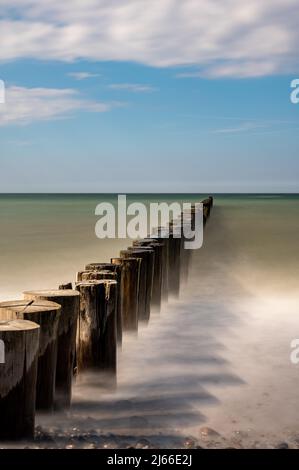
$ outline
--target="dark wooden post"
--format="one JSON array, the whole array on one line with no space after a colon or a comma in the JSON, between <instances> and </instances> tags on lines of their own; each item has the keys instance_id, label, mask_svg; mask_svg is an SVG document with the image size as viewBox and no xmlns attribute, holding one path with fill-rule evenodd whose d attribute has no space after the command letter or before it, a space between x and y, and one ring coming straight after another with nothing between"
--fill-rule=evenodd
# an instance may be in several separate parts
<instances>
[{"instance_id":1,"label":"dark wooden post","mask_svg":"<svg viewBox=\"0 0 299 470\"><path fill-rule=\"evenodd\" d=\"M92 368L108 371L116 375L117 337L117 282L112 280L91 280L78 283L76 287L81 296L77 340L77 362L79 372L85 369Z\"/></svg>"},{"instance_id":2,"label":"dark wooden post","mask_svg":"<svg viewBox=\"0 0 299 470\"><path fill-rule=\"evenodd\" d=\"M103 304L104 310L103 309L101 332L100 344L101 348L100 361L100 367L114 378L116 377L117 369L117 300L118 296L117 291L117 281L107 279L102 281L105 288L105 296Z\"/></svg>"},{"instance_id":3,"label":"dark wooden post","mask_svg":"<svg viewBox=\"0 0 299 470\"><path fill-rule=\"evenodd\" d=\"M169 270L169 292L171 296L175 297L179 297L180 285L180 259L181 243L181 239L175 237L175 232L172 227L170 227L169 240L169 264L168 268Z\"/></svg>"},{"instance_id":4,"label":"dark wooden post","mask_svg":"<svg viewBox=\"0 0 299 470\"><path fill-rule=\"evenodd\" d=\"M122 304L123 325L124 331L138 331L138 304L139 282L140 261L135 258L112 258L111 262L116 265L122 267L121 271L120 296L120 300Z\"/></svg>"},{"instance_id":5,"label":"dark wooden post","mask_svg":"<svg viewBox=\"0 0 299 470\"><path fill-rule=\"evenodd\" d=\"M168 271L169 267L169 238L162 238L161 235L161 230L160 232L158 228L156 234L157 235L154 235L150 236L143 240L146 240L150 241L152 240L159 243L163 245L162 250L162 299L163 303L168 301L169 281L169 275Z\"/></svg>"},{"instance_id":6,"label":"dark wooden post","mask_svg":"<svg viewBox=\"0 0 299 470\"><path fill-rule=\"evenodd\" d=\"M135 258L140 259L140 273L139 292L138 313L138 317L139 321L148 322L150 315L151 300L152 296L153 276L154 258L154 254L153 250L149 250L143 249L136 247L129 247L128 250L122 250L119 255L123 258Z\"/></svg>"},{"instance_id":7,"label":"dark wooden post","mask_svg":"<svg viewBox=\"0 0 299 470\"><path fill-rule=\"evenodd\" d=\"M58 329L58 345L56 375L55 398L55 408L64 408L69 407L71 403L72 387L72 381L75 357L76 345L76 334L79 311L80 297L79 293L75 290L51 290L49 291L30 291L24 292L24 299L29 300L46 300L54 302L61 306L61 312Z\"/></svg>"},{"instance_id":8,"label":"dark wooden post","mask_svg":"<svg viewBox=\"0 0 299 470\"><path fill-rule=\"evenodd\" d=\"M77 347L76 351L77 365L77 372L79 373L88 368L92 368L99 365L100 322L100 313L99 309L100 305L101 287L101 281L84 281L76 284L76 288L80 294L80 308L77 333Z\"/></svg>"},{"instance_id":9,"label":"dark wooden post","mask_svg":"<svg viewBox=\"0 0 299 470\"><path fill-rule=\"evenodd\" d=\"M0 440L11 440L25 438L33 438L34 434L36 391L37 371L39 344L39 335L40 327L35 323L29 321L19 320L0 320L0 341L3 348L4 357L0 361Z\"/></svg>"},{"instance_id":10,"label":"dark wooden post","mask_svg":"<svg viewBox=\"0 0 299 470\"><path fill-rule=\"evenodd\" d=\"M0 320L27 320L32 321L40 325L40 337L37 380L36 405L37 409L48 411L52 410L54 406L56 370L57 358L57 348L58 330L61 308L57 303L43 300L30 301L22 300L16 300L18 301L0 302Z\"/></svg>"},{"instance_id":11,"label":"dark wooden post","mask_svg":"<svg viewBox=\"0 0 299 470\"><path fill-rule=\"evenodd\" d=\"M150 247L139 247L129 246L128 251L132 253L142 254L143 260L146 260L147 271L146 282L146 303L147 319L151 318L150 317L150 313L152 306L153 289L154 281L155 258L155 254L154 250Z\"/></svg>"},{"instance_id":12,"label":"dark wooden post","mask_svg":"<svg viewBox=\"0 0 299 470\"><path fill-rule=\"evenodd\" d=\"M147 240L149 239L143 239L139 240L135 240L133 243L133 247L140 247L144 249L154 250L154 273L153 280L152 301L151 305L153 309L159 312L161 308L162 294L162 284L163 266L163 262L162 258L163 254L162 250L164 245L153 239Z\"/></svg>"},{"instance_id":13,"label":"dark wooden post","mask_svg":"<svg viewBox=\"0 0 299 470\"><path fill-rule=\"evenodd\" d=\"M72 290L73 288L72 283L70 282L68 283L67 283L59 285L59 290Z\"/></svg>"},{"instance_id":14,"label":"dark wooden post","mask_svg":"<svg viewBox=\"0 0 299 470\"><path fill-rule=\"evenodd\" d=\"M204 225L205 225L210 215L211 209L213 206L213 198L210 196L206 199L200 202L203 204L203 211Z\"/></svg>"},{"instance_id":15,"label":"dark wooden post","mask_svg":"<svg viewBox=\"0 0 299 470\"><path fill-rule=\"evenodd\" d=\"M118 292L117 315L117 338L119 346L123 345L122 344L123 320L122 303L120 297L120 288L119 288L121 281L121 266L118 266L112 263L90 263L85 267L85 271L77 272L77 282L83 281L87 279L109 279L116 280L118 284ZM92 275L89 273L102 272L106 271L106 275L102 274L102 276ZM112 273L109 277L108 271Z\"/></svg>"}]
</instances>

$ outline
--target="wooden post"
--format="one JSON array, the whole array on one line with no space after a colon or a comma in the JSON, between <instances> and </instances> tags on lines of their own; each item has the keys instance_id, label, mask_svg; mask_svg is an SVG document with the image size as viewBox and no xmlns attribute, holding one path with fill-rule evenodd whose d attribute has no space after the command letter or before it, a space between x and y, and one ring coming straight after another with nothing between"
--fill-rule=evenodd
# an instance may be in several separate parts
<instances>
[{"instance_id":1,"label":"wooden post","mask_svg":"<svg viewBox=\"0 0 299 470\"><path fill-rule=\"evenodd\" d=\"M72 290L73 288L72 283L70 282L68 283L67 283L59 285L59 290Z\"/></svg>"},{"instance_id":2,"label":"wooden post","mask_svg":"<svg viewBox=\"0 0 299 470\"><path fill-rule=\"evenodd\" d=\"M86 282L77 283L76 288L80 294L80 309L78 322L77 337L76 341L77 347L76 349L77 365L78 374L85 369L90 368L97 367L99 364L100 322L100 313L99 311L101 291L101 281L84 281Z\"/></svg>"},{"instance_id":3,"label":"wooden post","mask_svg":"<svg viewBox=\"0 0 299 470\"><path fill-rule=\"evenodd\" d=\"M119 288L121 281L121 266L118 266L112 263L90 263L85 267L85 271L77 272L77 281L79 282L90 279L109 279L116 280L118 284L118 292L117 315L117 335L118 345L121 346L122 344L123 321L122 304L120 297L120 288ZM100 276L91 273L97 273L100 272L103 274ZM112 273L110 276L108 272ZM103 273L106 272L106 275Z\"/></svg>"},{"instance_id":4,"label":"wooden post","mask_svg":"<svg viewBox=\"0 0 299 470\"><path fill-rule=\"evenodd\" d=\"M82 281L91 280L101 280L108 279L117 281L117 341L119 346L123 345L122 344L123 321L122 306L120 295L121 272L115 264L114 266L114 270L105 269L97 271L87 271L81 272Z\"/></svg>"},{"instance_id":5,"label":"wooden post","mask_svg":"<svg viewBox=\"0 0 299 470\"><path fill-rule=\"evenodd\" d=\"M171 296L175 297L179 297L180 285L180 257L181 243L181 239L175 237L175 231L170 226L169 231L169 264L168 268L169 272L169 292Z\"/></svg>"},{"instance_id":6,"label":"wooden post","mask_svg":"<svg viewBox=\"0 0 299 470\"><path fill-rule=\"evenodd\" d=\"M204 225L205 225L210 215L211 209L213 206L213 198L210 196L206 199L200 202L203 204L203 209Z\"/></svg>"},{"instance_id":7,"label":"wooden post","mask_svg":"<svg viewBox=\"0 0 299 470\"><path fill-rule=\"evenodd\" d=\"M146 303L147 319L151 318L150 317L150 313L152 306L153 288L154 280L155 258L155 254L154 250L150 247L139 247L129 246L128 251L132 253L142 254L143 260L146 260L147 269L146 284Z\"/></svg>"},{"instance_id":8,"label":"wooden post","mask_svg":"<svg viewBox=\"0 0 299 470\"><path fill-rule=\"evenodd\" d=\"M152 300L151 305L153 309L159 312L161 308L162 294L162 279L163 263L162 258L163 254L162 250L164 245L153 239L147 240L149 239L143 239L139 240L135 240L133 243L133 247L140 247L143 249L154 250L154 272L153 281Z\"/></svg>"},{"instance_id":9,"label":"wooden post","mask_svg":"<svg viewBox=\"0 0 299 470\"><path fill-rule=\"evenodd\" d=\"M121 279L119 291L120 293L120 300L122 305L123 325L124 331L138 331L138 304L139 282L140 261L135 258L112 258L111 262L116 265L121 267Z\"/></svg>"},{"instance_id":10,"label":"wooden post","mask_svg":"<svg viewBox=\"0 0 299 470\"><path fill-rule=\"evenodd\" d=\"M169 267L169 238L162 238L161 236L161 232L158 228L156 234L157 235L154 235L150 236L143 240L147 240L151 241L152 240L159 243L163 245L162 250L162 301L167 303L168 299L169 285L169 271L168 273Z\"/></svg>"},{"instance_id":11,"label":"wooden post","mask_svg":"<svg viewBox=\"0 0 299 470\"><path fill-rule=\"evenodd\" d=\"M173 279L174 293L175 296L179 296L181 281L186 281L187 277L187 273L186 272L188 265L186 262L186 258L188 257L187 252L190 250L185 250L184 245L185 240L184 235L184 230L182 213L179 218L173 221L169 224L170 232L170 237L173 241L174 244L175 254L173 261L174 265Z\"/></svg>"},{"instance_id":12,"label":"wooden post","mask_svg":"<svg viewBox=\"0 0 299 470\"><path fill-rule=\"evenodd\" d=\"M117 291L117 281L107 279L102 281L105 287L105 296L103 304L104 308L104 316L102 316L101 339L100 338L101 353L100 360L101 368L106 372L110 374L115 378L117 371L117 300L118 296Z\"/></svg>"},{"instance_id":13,"label":"wooden post","mask_svg":"<svg viewBox=\"0 0 299 470\"><path fill-rule=\"evenodd\" d=\"M112 280L90 280L81 283L77 283L76 287L81 296L77 340L77 360L79 372L85 369L94 368L111 372L114 376L116 373L117 337L117 282Z\"/></svg>"},{"instance_id":14,"label":"wooden post","mask_svg":"<svg viewBox=\"0 0 299 470\"><path fill-rule=\"evenodd\" d=\"M33 321L40 325L40 337L37 380L36 403L36 408L47 411L52 410L54 405L56 369L57 359L57 348L58 328L61 311L61 307L54 302L34 300L31 301L21 300L5 302L0 302L0 320L26 320Z\"/></svg>"},{"instance_id":15,"label":"wooden post","mask_svg":"<svg viewBox=\"0 0 299 470\"><path fill-rule=\"evenodd\" d=\"M4 361L0 361L0 440L10 440L34 437L35 411L37 371L39 344L39 337L40 327L35 323L22 320L0 320L0 340L4 347L5 356Z\"/></svg>"},{"instance_id":16,"label":"wooden post","mask_svg":"<svg viewBox=\"0 0 299 470\"><path fill-rule=\"evenodd\" d=\"M122 250L119 255L123 258L129 258L133 257L141 260L140 265L140 273L139 292L138 313L138 317L139 321L148 322L150 317L150 312L152 292L153 279L154 254L153 250L149 250L133 247L129 247L128 250Z\"/></svg>"},{"instance_id":17,"label":"wooden post","mask_svg":"<svg viewBox=\"0 0 299 470\"><path fill-rule=\"evenodd\" d=\"M29 300L46 300L54 302L61 306L61 312L58 329L58 345L56 375L55 398L55 408L65 408L69 407L71 403L73 370L75 362L76 338L77 325L79 313L80 295L76 290L51 290L49 291L30 291L24 292L24 299Z\"/></svg>"}]
</instances>

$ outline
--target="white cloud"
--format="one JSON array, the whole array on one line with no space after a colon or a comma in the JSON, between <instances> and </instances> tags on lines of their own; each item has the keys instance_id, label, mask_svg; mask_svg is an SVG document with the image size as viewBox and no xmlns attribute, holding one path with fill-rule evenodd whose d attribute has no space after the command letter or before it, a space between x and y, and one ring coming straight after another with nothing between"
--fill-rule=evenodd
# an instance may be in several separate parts
<instances>
[{"instance_id":1,"label":"white cloud","mask_svg":"<svg viewBox=\"0 0 299 470\"><path fill-rule=\"evenodd\" d=\"M71 117L78 111L94 112L98 113L102 112L106 112L116 106L120 106L122 103L103 103L84 99L76 90L70 89L31 88L13 86L6 89L6 100L5 104L0 106L0 126L15 124L29 124L33 122L38 122Z\"/></svg>"},{"instance_id":2,"label":"white cloud","mask_svg":"<svg viewBox=\"0 0 299 470\"><path fill-rule=\"evenodd\" d=\"M99 74L95 74L87 72L71 72L67 74L69 75L67 76L71 76L70 77L80 81L83 80L90 78L98 77L100 76Z\"/></svg>"},{"instance_id":3,"label":"white cloud","mask_svg":"<svg viewBox=\"0 0 299 470\"><path fill-rule=\"evenodd\" d=\"M117 90L123 90L135 93L143 93L152 92L157 90L157 88L147 85L128 83L118 83L116 84L111 84L108 86L110 89Z\"/></svg>"},{"instance_id":4,"label":"white cloud","mask_svg":"<svg viewBox=\"0 0 299 470\"><path fill-rule=\"evenodd\" d=\"M239 133L246 132L258 129L267 127L266 123L262 123L257 121L251 121L249 122L244 122L233 127L227 127L219 129L214 130L213 133L222 134Z\"/></svg>"},{"instance_id":5,"label":"white cloud","mask_svg":"<svg viewBox=\"0 0 299 470\"><path fill-rule=\"evenodd\" d=\"M71 4L60 0L0 0L1 15L0 28L0 60L8 60L21 58L49 59L72 61L77 59L94 60L132 61L158 67L177 66L192 66L191 74L197 66L197 74L215 77L249 77L294 71L298 69L299 12L298 0L273 0L269 1L253 0L249 2L237 0L150 0L131 0L127 2L119 0L72 0Z\"/></svg>"}]
</instances>

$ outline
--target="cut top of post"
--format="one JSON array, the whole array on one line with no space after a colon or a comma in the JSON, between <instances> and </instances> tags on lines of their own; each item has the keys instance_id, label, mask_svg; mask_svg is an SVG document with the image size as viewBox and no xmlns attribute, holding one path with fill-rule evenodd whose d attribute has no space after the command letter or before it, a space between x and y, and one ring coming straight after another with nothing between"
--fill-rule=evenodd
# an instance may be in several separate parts
<instances>
[{"instance_id":1,"label":"cut top of post","mask_svg":"<svg viewBox=\"0 0 299 470\"><path fill-rule=\"evenodd\" d=\"M0 332L1 332L22 331L39 329L40 327L37 323L26 320L0 320Z\"/></svg>"},{"instance_id":2,"label":"cut top of post","mask_svg":"<svg viewBox=\"0 0 299 470\"><path fill-rule=\"evenodd\" d=\"M54 302L43 300L18 300L14 301L0 302L0 317L2 309L6 310L10 310L17 314L24 314L39 313L48 312L61 309L60 305Z\"/></svg>"},{"instance_id":3,"label":"cut top of post","mask_svg":"<svg viewBox=\"0 0 299 470\"><path fill-rule=\"evenodd\" d=\"M64 290L39 290L25 291L23 294L27 296L38 296L50 298L53 297L53 298L60 297L77 297L80 295L77 290L66 289Z\"/></svg>"}]
</instances>

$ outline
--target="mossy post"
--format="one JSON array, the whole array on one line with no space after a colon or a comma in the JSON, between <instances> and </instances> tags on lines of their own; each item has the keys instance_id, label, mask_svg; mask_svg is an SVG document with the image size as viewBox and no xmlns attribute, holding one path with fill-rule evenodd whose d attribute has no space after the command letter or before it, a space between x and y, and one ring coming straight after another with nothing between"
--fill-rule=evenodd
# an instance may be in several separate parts
<instances>
[{"instance_id":1,"label":"mossy post","mask_svg":"<svg viewBox=\"0 0 299 470\"><path fill-rule=\"evenodd\" d=\"M44 291L28 291L23 293L26 300L46 300L54 302L61 306L61 312L58 329L58 345L56 373L55 396L55 408L67 408L71 405L72 387L72 379L75 362L76 338L77 325L79 313L80 295L76 290L52 290Z\"/></svg>"},{"instance_id":2,"label":"mossy post","mask_svg":"<svg viewBox=\"0 0 299 470\"><path fill-rule=\"evenodd\" d=\"M58 333L58 329L61 312L61 307L57 303L44 300L16 300L18 301L0 302L0 320L27 320L37 323L40 327L40 336L37 379L36 398L36 408L45 411L51 411L54 406L57 357Z\"/></svg>"},{"instance_id":3,"label":"mossy post","mask_svg":"<svg viewBox=\"0 0 299 470\"><path fill-rule=\"evenodd\" d=\"M35 323L29 321L19 320L0 320L0 345L2 349L0 359L0 440L11 440L34 437L36 392L37 372L39 345L39 337L40 327Z\"/></svg>"}]
</instances>

